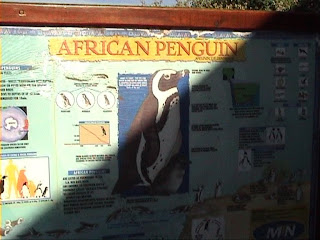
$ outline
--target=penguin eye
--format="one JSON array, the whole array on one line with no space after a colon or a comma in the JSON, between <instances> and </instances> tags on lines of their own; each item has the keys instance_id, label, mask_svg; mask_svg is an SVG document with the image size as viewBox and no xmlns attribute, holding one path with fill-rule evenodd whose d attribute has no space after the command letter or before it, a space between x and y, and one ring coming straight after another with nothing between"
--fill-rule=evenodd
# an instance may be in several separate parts
<instances>
[{"instance_id":1,"label":"penguin eye","mask_svg":"<svg viewBox=\"0 0 320 240\"><path fill-rule=\"evenodd\" d=\"M170 75L169 74L165 74L164 77L167 81L168 80L170 79Z\"/></svg>"}]
</instances>

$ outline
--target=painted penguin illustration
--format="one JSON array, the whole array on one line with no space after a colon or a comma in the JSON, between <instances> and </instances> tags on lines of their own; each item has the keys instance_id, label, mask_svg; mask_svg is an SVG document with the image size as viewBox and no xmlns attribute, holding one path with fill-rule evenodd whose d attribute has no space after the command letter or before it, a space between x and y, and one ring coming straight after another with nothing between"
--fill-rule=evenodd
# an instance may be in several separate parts
<instances>
[{"instance_id":1,"label":"painted penguin illustration","mask_svg":"<svg viewBox=\"0 0 320 240\"><path fill-rule=\"evenodd\" d=\"M20 225L24 220L24 219L20 217L21 218L16 219L18 220L14 220L12 221L8 220L6 221L10 221L10 225L13 227L17 225Z\"/></svg>"},{"instance_id":2,"label":"painted penguin illustration","mask_svg":"<svg viewBox=\"0 0 320 240\"><path fill-rule=\"evenodd\" d=\"M25 182L22 187L21 194L22 192L22 197L25 198L30 198L30 193L27 182Z\"/></svg>"},{"instance_id":3,"label":"painted penguin illustration","mask_svg":"<svg viewBox=\"0 0 320 240\"><path fill-rule=\"evenodd\" d=\"M244 151L243 154L243 156L239 163L239 165L242 169L243 168L251 167L252 165L248 156L248 155L247 151Z\"/></svg>"},{"instance_id":4,"label":"painted penguin illustration","mask_svg":"<svg viewBox=\"0 0 320 240\"><path fill-rule=\"evenodd\" d=\"M215 186L214 193L214 197L217 198L222 196L222 183L219 179Z\"/></svg>"},{"instance_id":5,"label":"painted penguin illustration","mask_svg":"<svg viewBox=\"0 0 320 240\"><path fill-rule=\"evenodd\" d=\"M108 223L115 220L120 219L124 215L130 212L130 209L128 208L122 208L118 209L111 213L107 218L106 223Z\"/></svg>"},{"instance_id":6,"label":"painted penguin illustration","mask_svg":"<svg viewBox=\"0 0 320 240\"><path fill-rule=\"evenodd\" d=\"M268 176L268 182L270 183L274 183L276 179L276 171L273 167L272 169L270 169Z\"/></svg>"},{"instance_id":7,"label":"painted penguin illustration","mask_svg":"<svg viewBox=\"0 0 320 240\"><path fill-rule=\"evenodd\" d=\"M110 102L106 94L104 94L105 104L107 107L110 103Z\"/></svg>"},{"instance_id":8,"label":"painted penguin illustration","mask_svg":"<svg viewBox=\"0 0 320 240\"><path fill-rule=\"evenodd\" d=\"M303 55L307 55L308 54L306 50L302 48L299 48L299 54Z\"/></svg>"},{"instance_id":9,"label":"painted penguin illustration","mask_svg":"<svg viewBox=\"0 0 320 240\"><path fill-rule=\"evenodd\" d=\"M272 129L269 134L268 136L269 142L273 143L274 142L276 137L275 132L275 128L272 128Z\"/></svg>"},{"instance_id":10,"label":"painted penguin illustration","mask_svg":"<svg viewBox=\"0 0 320 240\"><path fill-rule=\"evenodd\" d=\"M11 230L11 229L6 228L2 229L4 228L0 228L0 235L3 236L7 236Z\"/></svg>"},{"instance_id":11,"label":"painted penguin illustration","mask_svg":"<svg viewBox=\"0 0 320 240\"><path fill-rule=\"evenodd\" d=\"M1 196L4 191L5 178L8 176L3 176L0 180L0 198L1 200Z\"/></svg>"},{"instance_id":12,"label":"painted penguin illustration","mask_svg":"<svg viewBox=\"0 0 320 240\"><path fill-rule=\"evenodd\" d=\"M56 239L66 235L70 233L70 231L69 230L61 229L55 229L57 230L47 231L46 230L46 234L49 236L56 238Z\"/></svg>"},{"instance_id":13,"label":"painted penguin illustration","mask_svg":"<svg viewBox=\"0 0 320 240\"><path fill-rule=\"evenodd\" d=\"M42 195L42 191L41 187L42 183L39 183L37 186L36 190L35 191L35 196L36 198L40 198Z\"/></svg>"},{"instance_id":14,"label":"painted penguin illustration","mask_svg":"<svg viewBox=\"0 0 320 240\"><path fill-rule=\"evenodd\" d=\"M223 236L221 232L221 222L217 220L213 219L203 219L197 227L196 225L195 232L195 239L223 239Z\"/></svg>"},{"instance_id":15,"label":"painted penguin illustration","mask_svg":"<svg viewBox=\"0 0 320 240\"><path fill-rule=\"evenodd\" d=\"M106 134L106 131L104 127L102 126L101 125L102 135L103 136L107 135Z\"/></svg>"},{"instance_id":16,"label":"painted penguin illustration","mask_svg":"<svg viewBox=\"0 0 320 240\"><path fill-rule=\"evenodd\" d=\"M296 201L301 201L303 196L303 191L301 185L298 185L298 188L296 190Z\"/></svg>"},{"instance_id":17,"label":"painted penguin illustration","mask_svg":"<svg viewBox=\"0 0 320 240\"><path fill-rule=\"evenodd\" d=\"M142 206L134 206L136 207L132 207L132 211L135 211L139 214L153 214L153 210L152 212L149 208Z\"/></svg>"},{"instance_id":18,"label":"painted penguin illustration","mask_svg":"<svg viewBox=\"0 0 320 240\"><path fill-rule=\"evenodd\" d=\"M283 138L283 135L280 129L281 128L277 128L277 130L275 140L278 142L282 142Z\"/></svg>"},{"instance_id":19,"label":"painted penguin illustration","mask_svg":"<svg viewBox=\"0 0 320 240\"><path fill-rule=\"evenodd\" d=\"M48 187L45 187L42 193L42 197L46 197L48 192Z\"/></svg>"},{"instance_id":20,"label":"painted penguin illustration","mask_svg":"<svg viewBox=\"0 0 320 240\"><path fill-rule=\"evenodd\" d=\"M33 228L28 229L28 231L20 235L17 236L21 239L29 239L34 237L38 237L42 236L42 234L36 230L32 227Z\"/></svg>"},{"instance_id":21,"label":"painted penguin illustration","mask_svg":"<svg viewBox=\"0 0 320 240\"><path fill-rule=\"evenodd\" d=\"M92 223L80 222L80 228L79 226L76 230L75 228L75 232L79 233L91 231L98 227L98 224Z\"/></svg>"},{"instance_id":22,"label":"painted penguin illustration","mask_svg":"<svg viewBox=\"0 0 320 240\"><path fill-rule=\"evenodd\" d=\"M91 106L91 103L89 99L86 95L86 94L83 93L82 96L84 99L86 107L87 106Z\"/></svg>"},{"instance_id":23,"label":"painted penguin illustration","mask_svg":"<svg viewBox=\"0 0 320 240\"><path fill-rule=\"evenodd\" d=\"M120 193L124 193L131 190L136 186L143 186L150 189L153 194L165 195L175 193L181 184L188 160L185 157L178 154L182 143L182 137L180 129L180 111L178 85L179 80L188 75L190 71L186 70L178 71L166 69L156 71L152 76L149 82L149 92L136 115L128 132L126 141L121 154L122 161L119 167L119 178L113 190L113 194Z\"/></svg>"},{"instance_id":24,"label":"painted penguin illustration","mask_svg":"<svg viewBox=\"0 0 320 240\"><path fill-rule=\"evenodd\" d=\"M64 107L66 107L71 106L70 102L68 98L65 94L61 93L60 94L63 99Z\"/></svg>"},{"instance_id":25,"label":"painted penguin illustration","mask_svg":"<svg viewBox=\"0 0 320 240\"><path fill-rule=\"evenodd\" d=\"M181 205L183 206L179 206L175 208L173 208L170 212L170 214L185 213L189 212L192 208L194 206L192 205Z\"/></svg>"},{"instance_id":26,"label":"painted penguin illustration","mask_svg":"<svg viewBox=\"0 0 320 240\"><path fill-rule=\"evenodd\" d=\"M204 187L202 184L197 190L193 190L196 192L195 201L196 203L200 203L202 200L202 194Z\"/></svg>"}]
</instances>

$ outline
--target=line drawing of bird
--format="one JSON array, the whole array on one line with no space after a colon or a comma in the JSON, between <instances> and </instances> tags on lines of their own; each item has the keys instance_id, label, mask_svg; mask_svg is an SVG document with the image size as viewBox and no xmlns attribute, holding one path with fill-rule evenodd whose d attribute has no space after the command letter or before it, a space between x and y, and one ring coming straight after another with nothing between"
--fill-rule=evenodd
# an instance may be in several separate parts
<instances>
[{"instance_id":1,"label":"line drawing of bird","mask_svg":"<svg viewBox=\"0 0 320 240\"><path fill-rule=\"evenodd\" d=\"M89 99L86 94L83 93L82 96L84 100L86 106L91 106L91 103Z\"/></svg>"}]
</instances>

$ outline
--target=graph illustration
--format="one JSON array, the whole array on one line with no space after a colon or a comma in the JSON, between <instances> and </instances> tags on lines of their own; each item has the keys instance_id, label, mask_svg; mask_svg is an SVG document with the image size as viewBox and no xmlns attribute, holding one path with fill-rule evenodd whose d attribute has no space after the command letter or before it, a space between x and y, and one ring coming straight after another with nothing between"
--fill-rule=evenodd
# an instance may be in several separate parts
<instances>
[{"instance_id":1,"label":"graph illustration","mask_svg":"<svg viewBox=\"0 0 320 240\"><path fill-rule=\"evenodd\" d=\"M108 121L92 121L88 122L84 121L83 122L79 122L79 135L80 145L109 145L110 143L110 125Z\"/></svg>"}]
</instances>

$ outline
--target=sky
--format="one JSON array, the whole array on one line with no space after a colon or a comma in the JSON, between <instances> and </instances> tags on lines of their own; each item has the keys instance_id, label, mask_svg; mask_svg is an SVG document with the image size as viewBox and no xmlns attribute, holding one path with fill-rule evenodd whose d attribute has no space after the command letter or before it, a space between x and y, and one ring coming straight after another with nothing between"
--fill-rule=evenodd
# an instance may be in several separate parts
<instances>
[{"instance_id":1,"label":"sky","mask_svg":"<svg viewBox=\"0 0 320 240\"><path fill-rule=\"evenodd\" d=\"M31 3L58 3L75 4L79 4L106 5L132 5L141 6L141 1L139 0L2 0L2 2L12 2ZM174 0L163 0L163 6L172 6L174 5L176 1ZM150 4L154 1L152 0L145 0L146 4Z\"/></svg>"}]
</instances>

